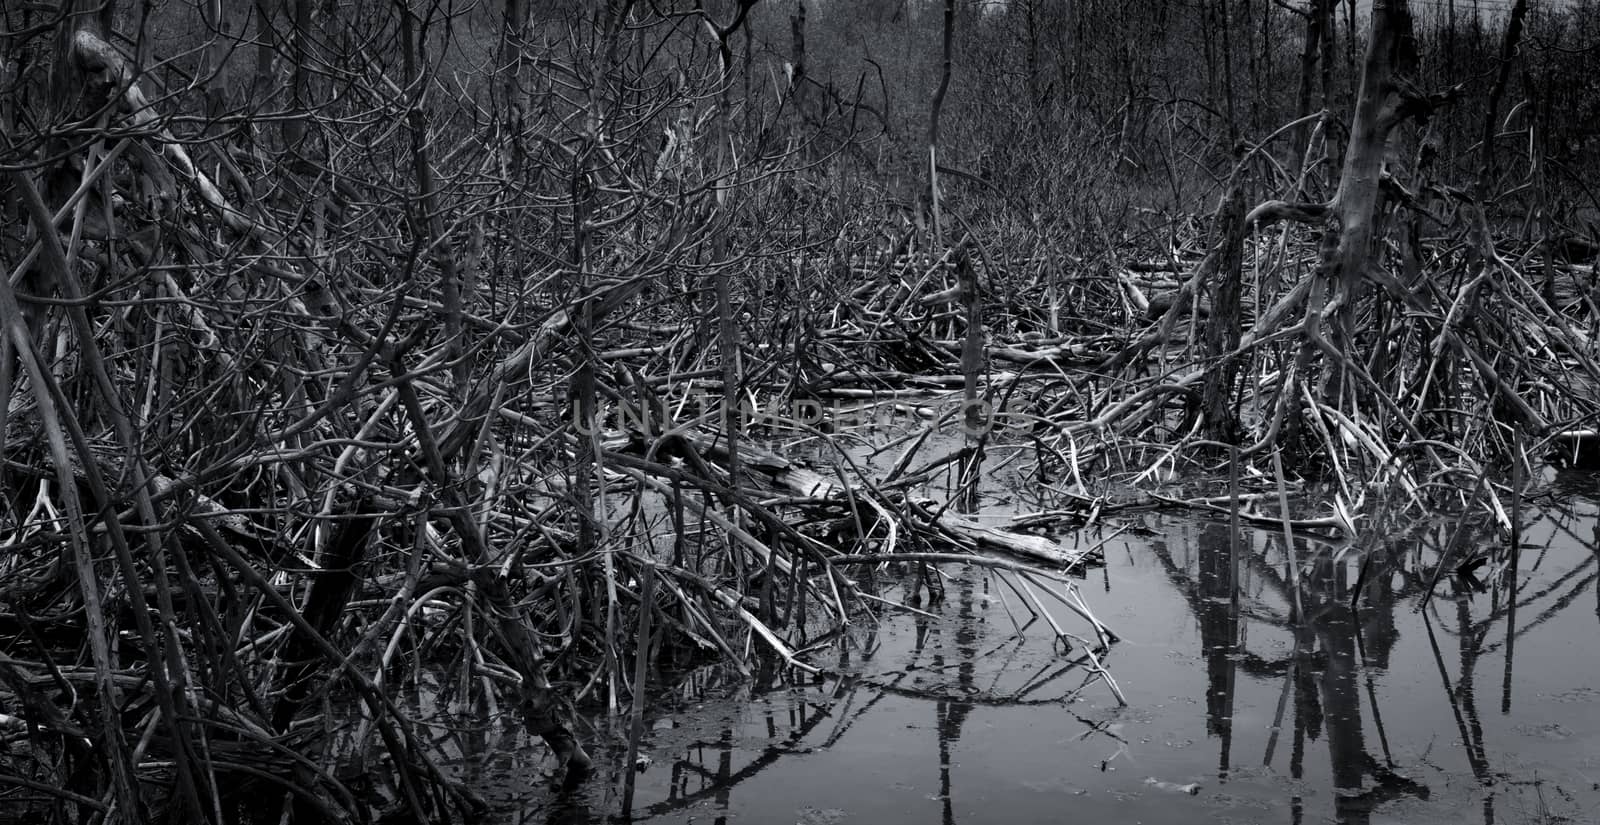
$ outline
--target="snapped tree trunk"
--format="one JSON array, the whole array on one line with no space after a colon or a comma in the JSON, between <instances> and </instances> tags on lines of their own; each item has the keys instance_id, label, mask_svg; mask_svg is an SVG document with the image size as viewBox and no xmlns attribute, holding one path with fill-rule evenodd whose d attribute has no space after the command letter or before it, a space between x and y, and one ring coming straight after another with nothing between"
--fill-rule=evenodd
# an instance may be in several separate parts
<instances>
[{"instance_id":1,"label":"snapped tree trunk","mask_svg":"<svg viewBox=\"0 0 1600 825\"><path fill-rule=\"evenodd\" d=\"M1204 336L1206 357L1222 360L1208 372L1202 392L1201 407L1207 439L1232 444L1237 438L1237 415L1230 403L1238 369L1237 360L1228 356L1239 345L1241 336L1242 253L1245 228L1242 187L1236 182L1224 197L1213 221L1214 246L1202 266L1202 277L1208 281L1213 277L1218 278L1212 302L1212 313L1207 317Z\"/></svg>"},{"instance_id":2,"label":"snapped tree trunk","mask_svg":"<svg viewBox=\"0 0 1600 825\"><path fill-rule=\"evenodd\" d=\"M1363 70L1359 97L1350 130L1350 140L1335 200L1334 214L1340 234L1338 266L1342 287L1352 297L1370 254L1373 221L1390 132L1398 120L1401 101L1400 78L1414 72L1416 59L1412 23L1406 0L1377 0L1374 5L1374 26Z\"/></svg>"},{"instance_id":3,"label":"snapped tree trunk","mask_svg":"<svg viewBox=\"0 0 1600 825\"><path fill-rule=\"evenodd\" d=\"M1348 353L1353 342L1353 308L1362 296L1365 273L1372 254L1373 229L1389 135L1402 116L1402 85L1399 79L1414 72L1416 57L1411 18L1406 0L1378 0L1374 4L1373 25L1339 185L1325 222L1323 251L1307 308L1306 329L1313 345L1328 343L1338 352ZM1333 320L1333 339L1325 342L1321 339L1324 320Z\"/></svg>"}]
</instances>

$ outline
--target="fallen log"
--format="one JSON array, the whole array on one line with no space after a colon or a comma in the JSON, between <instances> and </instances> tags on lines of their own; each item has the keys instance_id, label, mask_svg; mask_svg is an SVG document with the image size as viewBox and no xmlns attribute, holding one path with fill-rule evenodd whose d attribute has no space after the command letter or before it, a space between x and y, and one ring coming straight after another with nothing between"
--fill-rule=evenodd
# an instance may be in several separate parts
<instances>
[{"instance_id":1,"label":"fallen log","mask_svg":"<svg viewBox=\"0 0 1600 825\"><path fill-rule=\"evenodd\" d=\"M1094 549L1074 552L1045 537L999 529L945 510L935 518L932 525L952 537L975 548L1064 569L1087 563L1098 554ZM835 480L829 479L778 454L741 444L739 452L740 467L748 473L758 473L776 486L797 497L828 499L847 499L851 496L873 495L872 491L856 487L847 487ZM724 464L728 456L725 445L697 437L685 437L708 459Z\"/></svg>"}]
</instances>

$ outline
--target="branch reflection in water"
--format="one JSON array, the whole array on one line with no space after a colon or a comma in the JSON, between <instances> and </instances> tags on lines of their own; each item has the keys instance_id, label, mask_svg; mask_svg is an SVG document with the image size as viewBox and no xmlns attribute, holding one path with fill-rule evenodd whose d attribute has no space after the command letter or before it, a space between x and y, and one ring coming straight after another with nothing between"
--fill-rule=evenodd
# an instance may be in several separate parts
<instances>
[{"instance_id":1,"label":"branch reflection in water","mask_svg":"<svg viewBox=\"0 0 1600 825\"><path fill-rule=\"evenodd\" d=\"M820 680L767 667L747 683L714 670L692 672L658 706L646 744L654 761L640 776L636 819L653 822L1033 822L1067 805L1086 815L1158 823L1249 821L1369 823L1391 821L1420 823L1581 821L1600 807L1600 693L1591 686L1600 527L1594 502L1565 494L1527 501L1519 550L1443 518L1385 526L1352 549L1299 533L1291 555L1279 530L1242 530L1236 575L1227 524L1159 513L1129 515L1133 531L1107 548L1108 567L1082 586L1091 607L1126 639L1104 655L1131 702L1119 709L1074 650L1064 650L1010 584L987 571L946 566L946 599L818 643L810 655L831 672ZM503 822L577 823L602 820L615 811L615 793L600 781L576 796L557 797L510 781L504 766L483 768L478 783L501 790ZM540 752L531 748L495 759L535 774ZM1302 560L1298 617L1288 559ZM905 600L912 589L885 578L884 598ZM1492 683L1500 702L1480 709L1478 684ZM462 742L463 751L498 745Z\"/></svg>"}]
</instances>

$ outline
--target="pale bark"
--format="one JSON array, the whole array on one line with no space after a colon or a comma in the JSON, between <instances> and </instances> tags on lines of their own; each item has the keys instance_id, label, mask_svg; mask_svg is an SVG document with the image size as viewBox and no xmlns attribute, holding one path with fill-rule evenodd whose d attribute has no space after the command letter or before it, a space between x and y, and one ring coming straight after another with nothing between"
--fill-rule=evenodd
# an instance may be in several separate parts
<instances>
[{"instance_id":1,"label":"pale bark","mask_svg":"<svg viewBox=\"0 0 1600 825\"><path fill-rule=\"evenodd\" d=\"M1345 310L1359 296L1360 284L1372 251L1373 224L1390 133L1400 118L1403 99L1400 79L1414 70L1415 56L1411 17L1406 0L1378 0L1374 4L1372 33L1365 59L1359 95L1350 129L1350 139L1328 229L1338 234L1334 274L1337 278L1338 300Z\"/></svg>"}]
</instances>

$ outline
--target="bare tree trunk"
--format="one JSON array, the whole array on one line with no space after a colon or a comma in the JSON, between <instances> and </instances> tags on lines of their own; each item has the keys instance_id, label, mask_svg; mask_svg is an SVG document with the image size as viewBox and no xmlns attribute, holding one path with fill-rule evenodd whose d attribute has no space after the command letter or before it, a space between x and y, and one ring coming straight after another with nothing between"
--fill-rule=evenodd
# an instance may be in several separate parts
<instances>
[{"instance_id":1,"label":"bare tree trunk","mask_svg":"<svg viewBox=\"0 0 1600 825\"><path fill-rule=\"evenodd\" d=\"M255 64L250 95L252 102L258 105L273 95L275 84L273 69L273 61L282 40L273 22L277 14L290 0L254 0L255 14Z\"/></svg>"},{"instance_id":2,"label":"bare tree trunk","mask_svg":"<svg viewBox=\"0 0 1600 825\"><path fill-rule=\"evenodd\" d=\"M1343 169L1326 232L1335 233L1338 242L1322 262L1307 319L1308 331L1315 335L1325 310L1336 309L1336 347L1350 344L1352 309L1362 292L1363 278L1372 253L1373 224L1389 133L1401 118L1400 107L1402 100L1400 79L1414 73L1416 58L1412 22L1406 0L1375 0L1373 15L1373 29L1367 51ZM1332 287L1332 296L1323 291Z\"/></svg>"},{"instance_id":3,"label":"bare tree trunk","mask_svg":"<svg viewBox=\"0 0 1600 825\"><path fill-rule=\"evenodd\" d=\"M222 0L199 0L200 9L207 33L207 39L201 50L201 60L197 74L205 88L205 114L208 121L214 121L224 115L227 99L227 85L222 81L221 72L223 62L227 59L228 51L224 36L232 34L232 24L223 13Z\"/></svg>"},{"instance_id":4,"label":"bare tree trunk","mask_svg":"<svg viewBox=\"0 0 1600 825\"><path fill-rule=\"evenodd\" d=\"M1239 345L1241 335L1242 251L1246 227L1242 187L1236 181L1225 195L1212 223L1213 247L1202 265L1201 280L1195 294L1203 294L1211 277L1218 277L1212 300L1212 312L1205 322L1205 355L1211 359L1222 359L1208 372L1202 392L1201 410L1208 439L1224 443L1234 443L1237 438L1237 416L1230 403L1239 366L1236 359L1226 357Z\"/></svg>"},{"instance_id":5,"label":"bare tree trunk","mask_svg":"<svg viewBox=\"0 0 1600 825\"><path fill-rule=\"evenodd\" d=\"M1221 5L1219 14L1222 36L1221 64L1222 63L1228 134L1228 142L1230 147L1238 143L1240 135L1236 109L1233 69L1232 34L1232 18L1228 0L1220 0Z\"/></svg>"},{"instance_id":6,"label":"bare tree trunk","mask_svg":"<svg viewBox=\"0 0 1600 825\"><path fill-rule=\"evenodd\" d=\"M1446 29L1444 37L1445 59L1445 83L1449 84L1455 81L1456 74L1455 70L1456 32L1457 18L1455 0L1447 0L1447 6Z\"/></svg>"},{"instance_id":7,"label":"bare tree trunk","mask_svg":"<svg viewBox=\"0 0 1600 825\"><path fill-rule=\"evenodd\" d=\"M16 261L21 259L25 219L18 194L9 183L0 179L0 260ZM0 90L17 88L26 49L16 37L0 35ZM0 97L0 134L16 136L17 117L25 99L19 95L6 94ZM9 391L17 364L10 349L9 336L0 333L0 392ZM0 26L11 31L21 31L31 22L32 14L27 8L15 9L8 4L0 13ZM0 404L0 417L5 416L4 406Z\"/></svg>"},{"instance_id":8,"label":"bare tree trunk","mask_svg":"<svg viewBox=\"0 0 1600 825\"><path fill-rule=\"evenodd\" d=\"M408 108L407 123L411 141L411 156L422 214L416 221L418 231L429 237L432 259L440 271L445 361L451 365L451 398L458 402L464 399L469 383L470 369L465 356L461 277L454 246L445 230L444 211L429 151L430 139L422 96L431 80L424 48L425 32L419 37L413 31L411 11L400 1L397 8L400 20L402 59L407 87L413 90L416 98ZM303 9L313 0L296 0ZM301 85L298 71L296 86Z\"/></svg>"},{"instance_id":9,"label":"bare tree trunk","mask_svg":"<svg viewBox=\"0 0 1600 825\"><path fill-rule=\"evenodd\" d=\"M1357 63L1356 48L1357 39L1356 16L1356 0L1346 0L1346 84L1350 83L1349 78L1353 77L1355 72Z\"/></svg>"},{"instance_id":10,"label":"bare tree trunk","mask_svg":"<svg viewBox=\"0 0 1600 825\"><path fill-rule=\"evenodd\" d=\"M743 478L739 449L742 437L741 404L743 396L742 337L733 302L730 266L731 241L728 230L734 216L725 213L734 208L733 201L718 196L715 209L723 213L712 230L712 274L715 296L723 387L722 430L729 454L728 465L730 488L739 489ZM724 27L711 22L719 53L718 114L712 120L713 161L715 173L720 176L730 169L728 124L731 107L729 95L733 73L732 38L745 23L748 13L759 0L740 0L734 19ZM775 620L773 597L777 560L769 557L763 574L761 612L763 619L770 624ZM728 515L731 523L742 529L744 522L743 511L736 502L729 502ZM803 2L798 20L792 22L799 50L803 52Z\"/></svg>"},{"instance_id":11,"label":"bare tree trunk","mask_svg":"<svg viewBox=\"0 0 1600 825\"><path fill-rule=\"evenodd\" d=\"M791 41L791 60L788 87L789 101L792 114L791 140L797 140L804 123L805 101L805 82L807 70L807 57L805 31L807 10L804 0L798 0L795 13L790 17Z\"/></svg>"},{"instance_id":12,"label":"bare tree trunk","mask_svg":"<svg viewBox=\"0 0 1600 825\"><path fill-rule=\"evenodd\" d=\"M510 171L515 175L521 168L528 154L523 139L527 110L527 96L523 90L523 51L527 36L530 10L528 0L505 0L499 49L500 54L498 70L501 75L501 103L505 108L500 125L503 137L509 144L511 155Z\"/></svg>"},{"instance_id":13,"label":"bare tree trunk","mask_svg":"<svg viewBox=\"0 0 1600 825\"><path fill-rule=\"evenodd\" d=\"M1343 132L1344 96L1336 87L1337 43L1337 23L1336 14L1338 0L1315 0L1312 12L1320 29L1319 44L1321 51L1320 59L1322 99L1326 115L1324 119L1324 139L1328 149L1329 170L1342 168L1344 161L1344 147L1346 136Z\"/></svg>"},{"instance_id":14,"label":"bare tree trunk","mask_svg":"<svg viewBox=\"0 0 1600 825\"><path fill-rule=\"evenodd\" d=\"M292 152L299 152L306 135L306 127L311 106L309 64L311 53L309 41L314 30L312 22L312 11L314 0L287 0L294 3L291 36L292 75L291 100L292 115L283 122L283 135L285 148Z\"/></svg>"},{"instance_id":15,"label":"bare tree trunk","mask_svg":"<svg viewBox=\"0 0 1600 825\"><path fill-rule=\"evenodd\" d=\"M1499 126L1499 111L1523 31L1528 4L1527 0L1516 0L1512 9L1502 45L1495 82L1488 95L1482 141L1483 159L1480 176L1480 185L1485 188L1479 194L1484 197L1489 194L1488 187L1492 187L1497 172L1495 147Z\"/></svg>"},{"instance_id":16,"label":"bare tree trunk","mask_svg":"<svg viewBox=\"0 0 1600 825\"><path fill-rule=\"evenodd\" d=\"M1310 12L1296 12L1302 15L1305 22L1304 43L1300 58L1300 74L1297 102L1296 119L1303 119L1311 113L1312 95L1321 37L1321 26L1314 5ZM1311 124L1307 123L1297 127L1292 149L1294 153L1287 168L1299 170L1308 151L1312 132Z\"/></svg>"},{"instance_id":17,"label":"bare tree trunk","mask_svg":"<svg viewBox=\"0 0 1600 825\"><path fill-rule=\"evenodd\" d=\"M1042 125L1042 102L1039 89L1039 36L1037 22L1037 10L1035 0L1026 0L1025 18L1026 30L1025 56L1028 103L1027 104L1031 124L1036 127Z\"/></svg>"},{"instance_id":18,"label":"bare tree trunk","mask_svg":"<svg viewBox=\"0 0 1600 825\"><path fill-rule=\"evenodd\" d=\"M256 102L273 101L265 107L270 111L288 109L279 126L284 150L291 152L298 151L305 135L310 106L310 36L318 27L313 24L313 0L254 0L257 17L255 53L256 62L253 81L252 97ZM278 96L280 72L273 67L281 60L289 62L288 94L285 99Z\"/></svg>"},{"instance_id":19,"label":"bare tree trunk","mask_svg":"<svg viewBox=\"0 0 1600 825\"><path fill-rule=\"evenodd\" d=\"M978 282L978 270L973 264L973 257L964 242L963 248L955 254L955 271L962 290L962 304L966 311L966 336L962 340L962 398L966 406L965 421L967 441L975 441L982 429L994 421L994 416L984 416L978 406L978 380L984 370L984 296ZM982 460L982 456L973 456L974 468ZM974 483L970 491L979 491Z\"/></svg>"},{"instance_id":20,"label":"bare tree trunk","mask_svg":"<svg viewBox=\"0 0 1600 825\"><path fill-rule=\"evenodd\" d=\"M1208 99L1214 101L1217 82L1217 52L1213 21L1214 0L1201 0L1198 9L1206 77L1206 91Z\"/></svg>"},{"instance_id":21,"label":"bare tree trunk","mask_svg":"<svg viewBox=\"0 0 1600 825\"><path fill-rule=\"evenodd\" d=\"M929 124L927 136L931 206L933 222L932 241L935 248L942 248L942 228L938 168L938 146L940 134L940 119L943 103L948 90L952 69L953 36L955 9L955 0L945 0L942 42L942 68L940 82L931 101Z\"/></svg>"},{"instance_id":22,"label":"bare tree trunk","mask_svg":"<svg viewBox=\"0 0 1600 825\"><path fill-rule=\"evenodd\" d=\"M1249 79L1250 111L1249 127L1252 134L1260 133L1263 124L1262 111L1264 103L1261 70L1262 64L1270 62L1270 54L1265 54L1259 57L1256 48L1255 20L1252 15L1251 0L1242 0L1239 18L1243 23L1242 28L1245 38L1245 50L1247 58L1247 70ZM1263 28L1262 35L1264 52L1271 47L1265 44L1267 40L1265 26L1270 16L1270 11L1262 17ZM1270 4L1263 7L1270 10Z\"/></svg>"}]
</instances>

